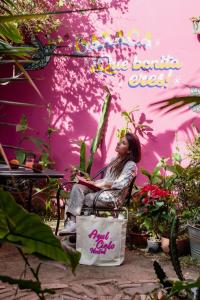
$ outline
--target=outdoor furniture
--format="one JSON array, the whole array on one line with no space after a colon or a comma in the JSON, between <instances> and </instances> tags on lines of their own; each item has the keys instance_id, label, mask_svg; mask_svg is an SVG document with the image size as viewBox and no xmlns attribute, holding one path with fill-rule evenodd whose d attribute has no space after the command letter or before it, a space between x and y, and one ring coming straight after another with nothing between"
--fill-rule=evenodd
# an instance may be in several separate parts
<instances>
[{"instance_id":1,"label":"outdoor furniture","mask_svg":"<svg viewBox=\"0 0 200 300\"><path fill-rule=\"evenodd\" d=\"M32 169L28 169L24 167L19 167L18 169L14 169L10 170L6 164L0 164L0 185L2 185L6 190L6 181L9 179L13 181L13 185L15 188L15 180L20 179L25 179L29 181L28 196L28 210L31 211L32 207L32 192L33 186L35 181L38 181L42 179L46 179L48 182L49 178L52 178L57 179L62 178L64 177L64 173L53 170L48 169L44 169L41 173L34 173ZM60 193L57 192L57 208L58 218L57 222L56 231L55 233L57 234L59 224L60 212L60 206L59 199Z\"/></svg>"},{"instance_id":2,"label":"outdoor furniture","mask_svg":"<svg viewBox=\"0 0 200 300\"><path fill-rule=\"evenodd\" d=\"M110 212L114 215L116 215L125 210L127 214L127 208L130 203L132 192L132 191L136 177L134 177L129 186L129 188L127 196L124 203L123 202L123 206L119 207L98 207L97 204L98 199L101 193L107 191L114 191L119 189L108 189L100 190L97 194L93 202L93 207L91 208L84 206L83 207L81 213L81 214L88 215L93 214L97 216L99 216L100 212ZM74 183L76 183L76 181L64 181L60 186L60 187L57 192L57 199L59 199L61 190L67 187L67 186L71 188ZM105 173L109 165L99 171L92 179L93 180L95 179L100 175L102 178ZM59 228L60 220L60 214L59 212L57 222L58 226L57 228L56 235ZM58 200L57 204L59 208L58 210L60 213L60 204Z\"/></svg>"}]
</instances>

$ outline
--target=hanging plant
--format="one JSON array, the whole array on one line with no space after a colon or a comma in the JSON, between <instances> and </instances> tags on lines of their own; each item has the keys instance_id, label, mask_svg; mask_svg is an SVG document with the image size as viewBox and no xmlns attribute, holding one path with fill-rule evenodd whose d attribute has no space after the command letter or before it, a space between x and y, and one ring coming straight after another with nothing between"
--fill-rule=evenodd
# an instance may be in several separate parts
<instances>
[{"instance_id":1,"label":"hanging plant","mask_svg":"<svg viewBox=\"0 0 200 300\"><path fill-rule=\"evenodd\" d=\"M200 16L198 17L192 17L191 19L193 23L193 29L195 34L200 34Z\"/></svg>"}]
</instances>

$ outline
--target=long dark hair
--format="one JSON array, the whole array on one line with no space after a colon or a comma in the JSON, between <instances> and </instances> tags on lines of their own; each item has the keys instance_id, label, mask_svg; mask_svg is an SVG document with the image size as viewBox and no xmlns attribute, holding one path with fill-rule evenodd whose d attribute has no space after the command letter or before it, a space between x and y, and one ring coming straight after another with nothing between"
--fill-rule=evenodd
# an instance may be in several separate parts
<instances>
[{"instance_id":1,"label":"long dark hair","mask_svg":"<svg viewBox=\"0 0 200 300\"><path fill-rule=\"evenodd\" d=\"M127 139L129 147L129 148L127 149L131 151L121 160L117 159L113 161L113 163L111 167L111 173L116 177L118 177L122 171L124 167L124 166L128 161L132 161L136 163L138 163L141 159L141 145L138 137L134 134L130 133L126 133L125 136L126 140Z\"/></svg>"}]
</instances>

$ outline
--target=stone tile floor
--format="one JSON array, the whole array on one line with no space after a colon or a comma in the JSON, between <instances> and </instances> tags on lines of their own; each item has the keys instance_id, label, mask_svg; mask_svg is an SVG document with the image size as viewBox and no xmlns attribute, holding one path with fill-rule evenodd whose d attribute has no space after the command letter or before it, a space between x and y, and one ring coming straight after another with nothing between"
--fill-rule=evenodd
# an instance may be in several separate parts
<instances>
[{"instance_id":1,"label":"stone tile floor","mask_svg":"<svg viewBox=\"0 0 200 300\"><path fill-rule=\"evenodd\" d=\"M136 249L131 251L127 249L124 262L121 266L113 267L102 267L79 265L76 270L75 276L70 269L55 263L49 261L43 262L40 272L40 278L43 287L50 288L54 288L56 292L55 295L47 295L45 299L66 300L117 300L145 300L145 293L149 292L158 287L158 282L153 267L153 261L157 260L161 265L170 279L177 279L169 258L164 253L152 254L147 253L144 249ZM24 263L15 248L9 245L4 245L0 249L0 274L11 276L18 279L24 269ZM0 299L5 300L12 300L16 299L29 300L33 300L38 299L36 295L27 291L17 291L16 286L11 286L0 281ZM199 266L196 267L194 266L183 266L183 270L184 276L188 279L195 279L200 275ZM31 265L36 268L41 261L37 258L32 256L30 259ZM30 272L27 270L26 275L26 279L32 279ZM51 222L50 226L55 227L55 223Z\"/></svg>"}]
</instances>

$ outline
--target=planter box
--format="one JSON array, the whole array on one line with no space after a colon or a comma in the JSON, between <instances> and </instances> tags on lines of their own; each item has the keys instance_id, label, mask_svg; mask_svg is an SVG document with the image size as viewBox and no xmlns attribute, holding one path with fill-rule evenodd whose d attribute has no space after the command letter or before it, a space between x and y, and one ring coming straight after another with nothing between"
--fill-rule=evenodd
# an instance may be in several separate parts
<instances>
[{"instance_id":1,"label":"planter box","mask_svg":"<svg viewBox=\"0 0 200 300\"><path fill-rule=\"evenodd\" d=\"M191 224L188 224L188 230L190 241L190 245L191 253L192 257L197 258L199 261L200 259L200 226L196 226Z\"/></svg>"}]
</instances>

